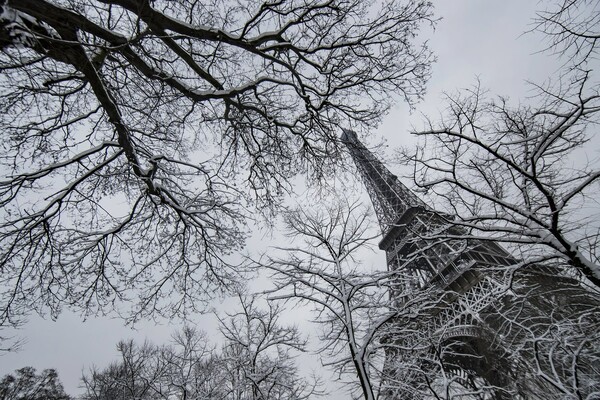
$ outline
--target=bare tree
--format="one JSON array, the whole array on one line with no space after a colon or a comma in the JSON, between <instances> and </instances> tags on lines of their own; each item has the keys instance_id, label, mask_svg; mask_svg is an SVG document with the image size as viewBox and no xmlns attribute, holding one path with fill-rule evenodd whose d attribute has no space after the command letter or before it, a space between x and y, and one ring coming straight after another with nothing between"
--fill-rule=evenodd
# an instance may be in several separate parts
<instances>
[{"instance_id":1,"label":"bare tree","mask_svg":"<svg viewBox=\"0 0 600 400\"><path fill-rule=\"evenodd\" d=\"M596 52L598 11L598 2L583 0L561 0L547 10L538 13L534 28L550 41L550 48L560 55L565 55L575 63L553 82L534 86L536 92L526 105L511 106L505 97L490 98L479 86L445 98L448 104L446 116L438 123L429 120L424 131L414 133L424 139L417 151L404 151L400 158L414 165L413 177L417 186L430 193L452 213L459 216L457 223L466 227L476 236L517 245L510 247L523 259L536 262L563 260L584 275L589 282L600 289L600 261L598 251L600 227L596 222L599 209L593 193L597 191L600 177L600 160L593 150L597 146L595 130L600 116L600 88L591 61Z\"/></svg>"},{"instance_id":2,"label":"bare tree","mask_svg":"<svg viewBox=\"0 0 600 400\"><path fill-rule=\"evenodd\" d=\"M275 287L270 293L272 299L301 302L312 307L316 310L316 320L322 327L320 338L323 344L318 352L325 355L324 363L346 378L363 399L375 399L378 393L384 356L380 341L384 326L398 313L393 310L394 302L388 297L390 285L399 283L391 278L396 274L385 271L369 271L359 264L358 252L369 247L373 236L369 234L371 226L368 211L358 204L343 204L338 207L329 207L322 211L296 209L285 213L285 222L288 234L294 243L304 243L298 246L276 249L285 253L281 258L270 254L258 263L259 267L271 270Z\"/></svg>"},{"instance_id":3,"label":"bare tree","mask_svg":"<svg viewBox=\"0 0 600 400\"><path fill-rule=\"evenodd\" d=\"M4 139L0 157L4 172L0 184L0 203L4 212L0 232L0 258L2 286L0 323L15 323L19 313L50 308L55 315L63 304L93 312L125 301L136 302L132 318L154 313L177 314L198 306L216 290L232 285L238 274L226 257L244 244L247 206L273 207L291 187L290 178L300 172L317 181L337 164L341 152L335 127L348 121L363 127L375 124L398 96L411 103L422 95L432 58L426 46L413 46L413 38L424 23L431 23L431 5L426 0L388 1L373 4L367 1L239 1L58 0L3 0L0 4L0 91L0 123Z\"/></svg>"},{"instance_id":4,"label":"bare tree","mask_svg":"<svg viewBox=\"0 0 600 400\"><path fill-rule=\"evenodd\" d=\"M543 32L549 45L546 49L566 58L574 67L585 67L588 61L592 61L597 55L597 47L600 40L600 7L595 0L561 0L544 10L539 12L534 20L534 26L533 31Z\"/></svg>"},{"instance_id":5,"label":"bare tree","mask_svg":"<svg viewBox=\"0 0 600 400\"><path fill-rule=\"evenodd\" d=\"M223 371L215 349L217 345L213 344L205 333L189 326L184 326L181 330L176 332L172 338L172 343L168 346L162 347L160 355L166 365L166 371L162 380L168 394L174 398L187 399L201 398L212 399L219 399L224 397L222 387L221 377Z\"/></svg>"},{"instance_id":6,"label":"bare tree","mask_svg":"<svg viewBox=\"0 0 600 400\"><path fill-rule=\"evenodd\" d=\"M319 394L319 381L312 383L300 377L297 368L293 362L294 352L305 352L306 341L296 327L282 326L279 321L282 308L270 302L264 310L256 305L258 300L256 296L239 295L241 308L238 312L228 313L223 317L216 315L220 323L220 331L225 340L221 354L225 374L224 385L227 391L227 399L247 399L255 400L280 399L301 400L310 398Z\"/></svg>"},{"instance_id":7,"label":"bare tree","mask_svg":"<svg viewBox=\"0 0 600 400\"><path fill-rule=\"evenodd\" d=\"M162 349L147 342L139 345L130 340L118 342L117 349L121 359L100 371L93 369L89 376L84 375L82 379L86 392L82 397L85 400L106 400L110 399L121 400L147 399L152 400L169 399L168 386L163 385L168 372L167 365L164 359Z\"/></svg>"},{"instance_id":8,"label":"bare tree","mask_svg":"<svg viewBox=\"0 0 600 400\"><path fill-rule=\"evenodd\" d=\"M541 94L535 99L539 105L511 107L506 99L489 99L478 86L455 97L448 97L449 106L447 115L439 124L429 123L429 130L415 133L424 140L416 151L404 150L402 158L413 163L415 184L422 189L434 195L439 205L459 217L447 222L465 227L472 233L466 236L506 243L522 259L535 263L563 261L576 269L591 283L600 289L600 265L598 244L600 229L596 224L594 192L598 190L600 175L598 160L587 158L586 148L592 139L600 109L600 95L596 87L587 87L587 75L556 92L539 87Z\"/></svg>"},{"instance_id":9,"label":"bare tree","mask_svg":"<svg viewBox=\"0 0 600 400\"><path fill-rule=\"evenodd\" d=\"M294 362L294 352L304 350L305 343L296 328L282 326L279 321L280 309L270 304L265 310L257 306L255 297L239 295L241 310L219 318L222 342L220 347L210 341L206 334L188 326L175 334L171 345L158 346L145 343L140 346L131 341L119 343L117 348L122 359L101 371L93 370L90 375L83 376L86 393L82 398L90 400L121 399L125 400L144 399L163 399L268 400L303 400L318 397L320 393L319 380L312 381L301 376Z\"/></svg>"}]
</instances>

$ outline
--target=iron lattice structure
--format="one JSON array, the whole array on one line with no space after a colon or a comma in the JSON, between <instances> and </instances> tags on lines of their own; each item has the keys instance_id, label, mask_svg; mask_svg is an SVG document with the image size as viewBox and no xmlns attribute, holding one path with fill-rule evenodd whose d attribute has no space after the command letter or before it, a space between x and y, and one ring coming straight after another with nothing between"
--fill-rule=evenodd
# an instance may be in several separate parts
<instances>
[{"instance_id":1,"label":"iron lattice structure","mask_svg":"<svg viewBox=\"0 0 600 400\"><path fill-rule=\"evenodd\" d=\"M395 219L402 215L410 208L419 207L425 209L429 208L418 197L404 186L395 175L390 172L358 139L354 131L345 130L341 139L347 146L364 181L368 192L373 204L382 232L387 232L397 221Z\"/></svg>"},{"instance_id":2,"label":"iron lattice structure","mask_svg":"<svg viewBox=\"0 0 600 400\"><path fill-rule=\"evenodd\" d=\"M399 307L412 308L406 314L419 316L394 320L387 336L386 365L383 397L391 399L420 398L435 393L436 398L448 398L457 395L461 398L502 399L552 399L567 398L568 388L560 387L563 383L582 386L574 391L583 398L591 393L600 393L600 337L598 332L588 332L581 328L577 337L569 329L583 316L599 323L588 326L600 327L600 302L596 295L583 288L579 279L565 274L565 269L531 265L521 269L522 264L495 242L468 239L468 233L453 223L453 217L436 211L426 204L404 185L360 141L354 132L345 130L341 138L349 150L372 201L383 235L379 247L386 252L388 270L397 272L397 284L390 294L390 301ZM576 368L572 364L572 346L589 349L578 354ZM568 340L574 343L558 345Z\"/></svg>"}]
</instances>

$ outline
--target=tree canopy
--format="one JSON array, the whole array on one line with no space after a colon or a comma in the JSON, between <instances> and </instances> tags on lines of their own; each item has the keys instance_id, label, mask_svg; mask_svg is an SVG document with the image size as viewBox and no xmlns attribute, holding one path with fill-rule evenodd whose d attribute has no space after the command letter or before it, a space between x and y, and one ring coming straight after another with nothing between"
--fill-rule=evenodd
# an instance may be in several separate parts
<instances>
[{"instance_id":1,"label":"tree canopy","mask_svg":"<svg viewBox=\"0 0 600 400\"><path fill-rule=\"evenodd\" d=\"M255 1L43 0L5 0L0 4L0 91L0 125L2 129L0 203L3 210L0 226L1 303L0 323L15 324L28 310L51 310L54 315L65 305L94 313L127 301L134 306L131 318L158 313L173 315L200 307L212 293L235 284L239 271L226 256L243 246L246 233L244 225L254 209L271 210L291 187L290 180L300 172L314 181L329 175L341 157L338 124L354 124L358 129L374 125L394 101L400 98L411 103L422 95L432 57L425 44L414 43L421 25L432 23L430 2L416 0L373 2L359 0L287 1Z\"/></svg>"}]
</instances>

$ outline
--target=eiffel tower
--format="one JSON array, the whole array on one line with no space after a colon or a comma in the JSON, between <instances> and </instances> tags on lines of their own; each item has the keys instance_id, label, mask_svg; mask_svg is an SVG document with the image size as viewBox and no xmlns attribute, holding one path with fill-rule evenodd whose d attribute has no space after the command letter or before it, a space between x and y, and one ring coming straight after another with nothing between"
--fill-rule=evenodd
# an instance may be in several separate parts
<instances>
[{"instance_id":1,"label":"eiffel tower","mask_svg":"<svg viewBox=\"0 0 600 400\"><path fill-rule=\"evenodd\" d=\"M387 341L382 398L389 399L449 398L456 394L461 399L568 399L569 386L580 385L575 392L583 398L591 393L600 393L600 337L596 329L600 326L600 304L597 294L588 291L574 274L567 273L566 269L523 264L495 242L470 239L466 231L453 223L453 216L439 212L421 200L392 174L375 155L364 146L353 131L344 130L341 139L348 149L372 201L383 235L378 247L385 252L388 270L397 272L397 285L391 290L390 301L400 307L411 308L416 318L400 318L393 322L398 329L392 329ZM593 323L579 327L582 315ZM574 346L583 351L575 358L571 356Z\"/></svg>"}]
</instances>

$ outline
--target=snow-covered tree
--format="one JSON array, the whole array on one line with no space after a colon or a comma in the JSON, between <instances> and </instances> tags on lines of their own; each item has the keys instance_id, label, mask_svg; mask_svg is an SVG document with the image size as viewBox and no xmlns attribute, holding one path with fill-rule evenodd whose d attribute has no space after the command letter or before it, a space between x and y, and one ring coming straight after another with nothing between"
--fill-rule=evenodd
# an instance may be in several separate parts
<instances>
[{"instance_id":1,"label":"snow-covered tree","mask_svg":"<svg viewBox=\"0 0 600 400\"><path fill-rule=\"evenodd\" d=\"M219 316L220 330L224 340L220 357L224 374L222 384L228 399L272 400L303 400L318 395L319 381L313 383L301 377L294 361L294 352L305 352L306 340L295 326L283 326L279 321L282 310L278 305L269 302L263 310L258 305L259 299L255 296L239 295L240 310Z\"/></svg>"},{"instance_id":2,"label":"snow-covered tree","mask_svg":"<svg viewBox=\"0 0 600 400\"><path fill-rule=\"evenodd\" d=\"M120 356L120 360L111 364L102 370L93 369L89 375L84 375L82 379L86 392L81 398L85 400L128 400L141 399L154 400L167 399L168 394L167 387L163 382L168 370L167 365L162 356L162 349L147 342L138 345L132 340L118 342L117 350Z\"/></svg>"},{"instance_id":3,"label":"snow-covered tree","mask_svg":"<svg viewBox=\"0 0 600 400\"><path fill-rule=\"evenodd\" d=\"M84 400L140 400L179 399L183 400L202 399L227 400L305 400L320 396L319 380L303 379L294 360L295 352L304 351L305 342L296 328L283 326L279 321L281 309L270 304L264 309L257 305L257 298L239 294L240 310L219 318L222 336L219 344L210 341L205 333L188 326L174 335L172 344L159 346L146 343L139 345L131 341L121 342L117 347L121 359L100 370L94 369L82 378L85 388Z\"/></svg>"},{"instance_id":4,"label":"snow-covered tree","mask_svg":"<svg viewBox=\"0 0 600 400\"><path fill-rule=\"evenodd\" d=\"M385 354L382 338L389 327L388 323L400 313L394 308L397 303L390 298L391 287L400 285L398 274L384 270L371 270L360 263L359 253L370 247L373 236L371 220L367 209L359 204L342 203L338 206L325 207L321 210L306 210L299 208L286 212L284 219L288 235L293 243L292 247L279 247L271 251L256 264L260 268L264 268L271 272L274 286L269 295L272 300L297 302L312 307L315 313L315 320L321 327L318 353L322 356L324 365L331 367L358 397L365 399L376 399L381 386Z\"/></svg>"},{"instance_id":5,"label":"snow-covered tree","mask_svg":"<svg viewBox=\"0 0 600 400\"><path fill-rule=\"evenodd\" d=\"M583 0L561 0L537 14L533 31L549 41L549 49L568 60L565 68L542 84L533 85L533 95L518 105L505 98L490 96L479 85L446 97L447 109L440 122L428 120L425 129L414 133L422 139L417 151L406 149L401 158L414 166L413 177L416 185L431 194L440 207L459 217L455 223L466 227L473 235L505 243L514 250L513 254L532 263L561 262L571 266L589 282L600 289L600 256L599 252L600 226L597 222L600 211L595 195L600 188L600 161L597 130L600 119L600 84L597 70L598 26L598 2Z\"/></svg>"},{"instance_id":6,"label":"snow-covered tree","mask_svg":"<svg viewBox=\"0 0 600 400\"><path fill-rule=\"evenodd\" d=\"M154 313L174 315L202 307L204 299L236 282L238 271L226 257L244 244L246 219L254 215L248 207L271 210L291 188L290 178L301 173L314 182L329 174L341 159L337 125L349 122L363 129L376 123L397 98L411 103L422 95L432 56L426 47L412 43L421 26L431 23L431 3L419 0L353 1L293 1L6 0L0 1L0 126L2 132L0 194L0 263L1 267L0 324L15 323L17 315L33 310L59 312L62 304L92 312L126 302L134 303L132 318Z\"/></svg>"},{"instance_id":7,"label":"snow-covered tree","mask_svg":"<svg viewBox=\"0 0 600 400\"><path fill-rule=\"evenodd\" d=\"M163 379L162 379L165 389L173 398L188 399L200 398L213 399L223 398L225 392L223 386L221 364L215 352L215 344L211 342L206 334L191 326L186 326L173 335L171 345L161 348L161 357L167 366Z\"/></svg>"},{"instance_id":8,"label":"snow-covered tree","mask_svg":"<svg viewBox=\"0 0 600 400\"><path fill-rule=\"evenodd\" d=\"M536 98L537 105L512 107L506 99L490 99L478 86L449 99L448 115L438 123L431 122L428 130L416 133L423 140L416 152L408 148L403 157L413 163L415 183L427 193L432 194L440 208L459 218L448 222L466 227L473 237L506 243L516 256L531 263L555 262L559 260L571 266L600 289L600 264L598 242L600 238L600 228L596 222L598 210L595 194L600 184L600 164L593 153L594 133L600 113L600 94L597 87L588 87L588 75L569 83L558 92L540 89L543 93Z\"/></svg>"}]
</instances>

